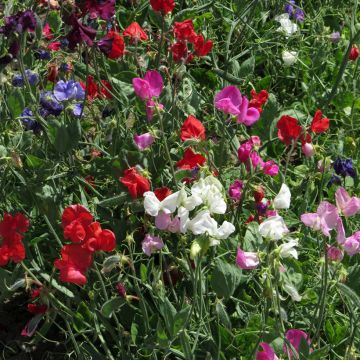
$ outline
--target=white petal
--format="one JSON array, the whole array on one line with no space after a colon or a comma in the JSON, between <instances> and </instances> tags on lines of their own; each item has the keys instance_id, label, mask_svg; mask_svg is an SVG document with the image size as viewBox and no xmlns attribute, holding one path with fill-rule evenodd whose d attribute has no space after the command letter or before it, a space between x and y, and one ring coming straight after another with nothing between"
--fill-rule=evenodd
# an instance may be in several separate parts
<instances>
[{"instance_id":1,"label":"white petal","mask_svg":"<svg viewBox=\"0 0 360 360\"><path fill-rule=\"evenodd\" d=\"M287 209L290 207L291 197L291 193L288 187L285 183L283 183L279 192L277 196L275 197L273 202L275 209Z\"/></svg>"},{"instance_id":2,"label":"white petal","mask_svg":"<svg viewBox=\"0 0 360 360\"><path fill-rule=\"evenodd\" d=\"M149 191L144 193L144 208L146 213L152 216L157 216L159 212L161 207L161 203L153 192Z\"/></svg>"}]
</instances>

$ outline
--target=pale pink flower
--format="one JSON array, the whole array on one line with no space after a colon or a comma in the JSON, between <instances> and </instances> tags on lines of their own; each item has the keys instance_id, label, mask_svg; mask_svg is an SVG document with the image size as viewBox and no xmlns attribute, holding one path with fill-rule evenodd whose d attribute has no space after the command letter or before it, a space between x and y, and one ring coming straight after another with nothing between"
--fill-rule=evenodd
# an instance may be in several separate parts
<instances>
[{"instance_id":1,"label":"pale pink flower","mask_svg":"<svg viewBox=\"0 0 360 360\"><path fill-rule=\"evenodd\" d=\"M163 89L163 80L160 74L155 70L150 70L152 71L147 71L143 79L141 78L136 78L132 79L133 88L137 96L144 100L150 100L154 97L159 97Z\"/></svg>"},{"instance_id":2,"label":"pale pink flower","mask_svg":"<svg viewBox=\"0 0 360 360\"><path fill-rule=\"evenodd\" d=\"M337 225L339 217L338 211L336 207L328 202L322 201L319 206L316 213L306 213L301 215L301 221L307 226L317 231L321 231L324 235L330 237L330 230L334 229Z\"/></svg>"},{"instance_id":3,"label":"pale pink flower","mask_svg":"<svg viewBox=\"0 0 360 360\"><path fill-rule=\"evenodd\" d=\"M139 135L135 134L134 136L134 140L135 144L140 151L142 151L151 146L155 139L154 138L152 134L148 133L146 133Z\"/></svg>"},{"instance_id":4,"label":"pale pink flower","mask_svg":"<svg viewBox=\"0 0 360 360\"><path fill-rule=\"evenodd\" d=\"M239 248L237 249L236 264L242 269L255 269L259 264L259 259L256 253L254 252L245 252Z\"/></svg>"},{"instance_id":5,"label":"pale pink flower","mask_svg":"<svg viewBox=\"0 0 360 360\"><path fill-rule=\"evenodd\" d=\"M339 262L341 262L343 258L343 254L342 250L337 247L333 246L328 246L327 251L327 256L330 261Z\"/></svg>"},{"instance_id":6,"label":"pale pink flower","mask_svg":"<svg viewBox=\"0 0 360 360\"><path fill-rule=\"evenodd\" d=\"M161 250L164 246L164 244L161 238L159 237L148 234L146 234L144 239L142 242L142 249L145 254L149 256L154 252L157 250Z\"/></svg>"},{"instance_id":7,"label":"pale pink flower","mask_svg":"<svg viewBox=\"0 0 360 360\"><path fill-rule=\"evenodd\" d=\"M343 245L344 249L347 254L351 256L356 254L359 253L360 253L360 231L357 231L351 236L347 238L346 239Z\"/></svg>"},{"instance_id":8,"label":"pale pink flower","mask_svg":"<svg viewBox=\"0 0 360 360\"><path fill-rule=\"evenodd\" d=\"M356 214L360 211L360 198L354 197L356 196L351 197L348 193L343 187L339 187L336 192L335 195L336 200L336 204L339 210L347 217L352 216Z\"/></svg>"},{"instance_id":9,"label":"pale pink flower","mask_svg":"<svg viewBox=\"0 0 360 360\"><path fill-rule=\"evenodd\" d=\"M302 146L301 148L306 158L307 157L311 157L315 154L315 150L313 144L311 143L305 142Z\"/></svg>"},{"instance_id":10,"label":"pale pink flower","mask_svg":"<svg viewBox=\"0 0 360 360\"><path fill-rule=\"evenodd\" d=\"M166 230L170 224L171 222L171 217L170 215L163 212L160 212L155 218L155 226L160 230Z\"/></svg>"},{"instance_id":11,"label":"pale pink flower","mask_svg":"<svg viewBox=\"0 0 360 360\"><path fill-rule=\"evenodd\" d=\"M302 337L310 346L311 342L311 341L308 336L304 331L296 329L291 329L286 332L285 336L289 343L294 347L297 352L299 352L299 348ZM283 351L286 353L288 349L291 358L294 356L293 352L289 347L284 344Z\"/></svg>"},{"instance_id":12,"label":"pale pink flower","mask_svg":"<svg viewBox=\"0 0 360 360\"><path fill-rule=\"evenodd\" d=\"M164 109L164 105L160 103L155 102L152 100L148 100L146 103L146 112L148 121L150 121L152 120L155 109L156 106L160 111Z\"/></svg>"},{"instance_id":13,"label":"pale pink flower","mask_svg":"<svg viewBox=\"0 0 360 360\"><path fill-rule=\"evenodd\" d=\"M256 360L278 360L278 358L270 345L264 342L261 342L259 345L262 347L263 351L261 351L257 352L256 356Z\"/></svg>"}]
</instances>

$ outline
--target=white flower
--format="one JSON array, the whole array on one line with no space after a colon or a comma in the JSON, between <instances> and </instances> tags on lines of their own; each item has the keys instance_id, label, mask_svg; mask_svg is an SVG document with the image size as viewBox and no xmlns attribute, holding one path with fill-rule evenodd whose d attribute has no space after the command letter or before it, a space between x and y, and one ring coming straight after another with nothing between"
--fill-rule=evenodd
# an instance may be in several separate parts
<instances>
[{"instance_id":1,"label":"white flower","mask_svg":"<svg viewBox=\"0 0 360 360\"><path fill-rule=\"evenodd\" d=\"M274 199L273 202L275 209L288 209L290 206L291 197L291 193L288 187L285 183L283 183L278 194Z\"/></svg>"},{"instance_id":2,"label":"white flower","mask_svg":"<svg viewBox=\"0 0 360 360\"><path fill-rule=\"evenodd\" d=\"M273 216L268 218L263 222L259 225L259 231L261 235L265 238L268 238L272 240L278 240L282 238L283 236L289 232L288 228L287 228L283 219L281 216Z\"/></svg>"},{"instance_id":3,"label":"white flower","mask_svg":"<svg viewBox=\"0 0 360 360\"><path fill-rule=\"evenodd\" d=\"M298 57L298 53L295 51L283 51L282 55L282 59L285 65L287 66L291 66L296 62Z\"/></svg>"},{"instance_id":4,"label":"white flower","mask_svg":"<svg viewBox=\"0 0 360 360\"><path fill-rule=\"evenodd\" d=\"M295 247L298 246L298 239L290 239L289 241L285 243L280 246L280 256L283 258L293 257L296 259L298 259L298 255L297 251Z\"/></svg>"},{"instance_id":5,"label":"white flower","mask_svg":"<svg viewBox=\"0 0 360 360\"><path fill-rule=\"evenodd\" d=\"M189 225L190 220L189 217L189 210L182 206L178 208L178 210L177 215L180 220L180 232L182 233L186 233L187 230Z\"/></svg>"},{"instance_id":6,"label":"white flower","mask_svg":"<svg viewBox=\"0 0 360 360\"><path fill-rule=\"evenodd\" d=\"M156 196L154 192L149 191L144 193L144 207L146 213L152 216L157 216L161 210L162 211L167 214L173 213L176 209L178 204L178 198L181 192L176 192L166 197L164 200L160 201Z\"/></svg>"},{"instance_id":7,"label":"white flower","mask_svg":"<svg viewBox=\"0 0 360 360\"><path fill-rule=\"evenodd\" d=\"M289 14L285 13L275 17L275 20L279 22L280 23L280 27L276 30L285 33L285 35L290 36L294 33L297 32L298 28L297 24L292 22L289 18Z\"/></svg>"}]
</instances>

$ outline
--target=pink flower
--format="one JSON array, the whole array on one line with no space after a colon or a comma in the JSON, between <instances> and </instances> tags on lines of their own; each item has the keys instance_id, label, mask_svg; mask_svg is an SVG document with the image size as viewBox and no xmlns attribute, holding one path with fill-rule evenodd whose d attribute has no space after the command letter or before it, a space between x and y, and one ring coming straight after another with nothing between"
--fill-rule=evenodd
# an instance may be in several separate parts
<instances>
[{"instance_id":1,"label":"pink flower","mask_svg":"<svg viewBox=\"0 0 360 360\"><path fill-rule=\"evenodd\" d=\"M161 238L156 236L153 236L149 234L146 234L144 239L142 242L142 249L145 254L149 256L151 256L151 254L157 250L161 250L164 246L164 244Z\"/></svg>"},{"instance_id":2,"label":"pink flower","mask_svg":"<svg viewBox=\"0 0 360 360\"><path fill-rule=\"evenodd\" d=\"M163 212L162 212L158 214L155 219L155 226L160 230L167 230L171 222L171 217L170 215Z\"/></svg>"},{"instance_id":3,"label":"pink flower","mask_svg":"<svg viewBox=\"0 0 360 360\"><path fill-rule=\"evenodd\" d=\"M341 262L343 258L343 254L342 250L337 247L333 246L328 246L327 251L327 256L330 261L339 262Z\"/></svg>"},{"instance_id":4,"label":"pink flower","mask_svg":"<svg viewBox=\"0 0 360 360\"><path fill-rule=\"evenodd\" d=\"M274 351L270 345L264 342L263 342L259 344L262 348L264 350L262 351L257 352L256 356L256 360L278 360L278 357L276 356Z\"/></svg>"},{"instance_id":5,"label":"pink flower","mask_svg":"<svg viewBox=\"0 0 360 360\"><path fill-rule=\"evenodd\" d=\"M134 138L135 145L139 148L138 149L141 151L145 150L145 149L150 147L154 141L155 140L153 136L149 133L143 133L145 134L137 135L135 133Z\"/></svg>"},{"instance_id":6,"label":"pink flower","mask_svg":"<svg viewBox=\"0 0 360 360\"><path fill-rule=\"evenodd\" d=\"M316 213L306 213L301 216L301 221L307 226L317 231L321 231L326 236L330 237L330 230L334 229L337 225L339 217L337 208L333 205L328 202L322 201L319 206Z\"/></svg>"},{"instance_id":7,"label":"pink flower","mask_svg":"<svg viewBox=\"0 0 360 360\"><path fill-rule=\"evenodd\" d=\"M157 107L159 110L163 110L164 109L164 105L160 103L155 102L152 100L148 100L146 103L146 112L148 121L151 121L153 117L154 112L154 108Z\"/></svg>"},{"instance_id":8,"label":"pink flower","mask_svg":"<svg viewBox=\"0 0 360 360\"><path fill-rule=\"evenodd\" d=\"M249 159L251 151L252 151L252 144L248 141L244 142L246 143L241 144L238 150L238 158L241 164L245 162Z\"/></svg>"},{"instance_id":9,"label":"pink flower","mask_svg":"<svg viewBox=\"0 0 360 360\"><path fill-rule=\"evenodd\" d=\"M264 174L272 176L276 176L278 174L279 168L277 164L272 160L268 160L270 161L266 161L263 165L263 170Z\"/></svg>"},{"instance_id":10,"label":"pink flower","mask_svg":"<svg viewBox=\"0 0 360 360\"><path fill-rule=\"evenodd\" d=\"M252 153L251 151L250 158L251 162L254 169L259 165L260 168L262 168L264 164L264 163L260 155L255 151L253 151Z\"/></svg>"},{"instance_id":11,"label":"pink flower","mask_svg":"<svg viewBox=\"0 0 360 360\"><path fill-rule=\"evenodd\" d=\"M337 235L336 239L337 239L338 244L340 244L340 245L344 243L346 239L345 232L343 224L341 217L339 217L336 225Z\"/></svg>"},{"instance_id":12,"label":"pink flower","mask_svg":"<svg viewBox=\"0 0 360 360\"><path fill-rule=\"evenodd\" d=\"M301 148L306 158L307 157L312 157L314 155L315 151L313 144L310 142L305 142L302 146Z\"/></svg>"},{"instance_id":13,"label":"pink flower","mask_svg":"<svg viewBox=\"0 0 360 360\"><path fill-rule=\"evenodd\" d=\"M234 183L231 184L228 191L229 193L230 198L235 201L239 201L241 197L241 194L243 187L244 186L242 181L240 180L235 180Z\"/></svg>"},{"instance_id":14,"label":"pink flower","mask_svg":"<svg viewBox=\"0 0 360 360\"><path fill-rule=\"evenodd\" d=\"M345 217L348 217L357 214L360 210L360 198L354 197L350 197L346 190L342 187L338 188L335 194L336 202L336 204L339 210L343 213Z\"/></svg>"},{"instance_id":15,"label":"pink flower","mask_svg":"<svg viewBox=\"0 0 360 360\"><path fill-rule=\"evenodd\" d=\"M308 336L304 331L296 329L291 329L286 332L285 336L286 338L295 349L298 353L301 340L302 339L306 340L309 346L311 343L311 341ZM291 347L287 347L285 343L282 351L287 352L287 348L289 351L290 357L294 356L293 352L289 349Z\"/></svg>"},{"instance_id":16,"label":"pink flower","mask_svg":"<svg viewBox=\"0 0 360 360\"><path fill-rule=\"evenodd\" d=\"M149 100L155 97L159 97L163 89L163 80L159 72L153 70L151 71L147 71L143 79L141 78L134 78L132 81L134 90L137 96L144 100Z\"/></svg>"},{"instance_id":17,"label":"pink flower","mask_svg":"<svg viewBox=\"0 0 360 360\"><path fill-rule=\"evenodd\" d=\"M257 254L254 252L245 252L239 248L237 249L236 264L242 269L255 269L259 264L259 260Z\"/></svg>"},{"instance_id":18,"label":"pink flower","mask_svg":"<svg viewBox=\"0 0 360 360\"><path fill-rule=\"evenodd\" d=\"M253 146L254 147L260 147L261 145L261 138L260 140L259 136L251 136L249 140L249 141Z\"/></svg>"},{"instance_id":19,"label":"pink flower","mask_svg":"<svg viewBox=\"0 0 360 360\"><path fill-rule=\"evenodd\" d=\"M355 254L360 253L360 231L357 231L351 236L347 238L346 239L343 245L344 249L347 254L351 256Z\"/></svg>"},{"instance_id":20,"label":"pink flower","mask_svg":"<svg viewBox=\"0 0 360 360\"><path fill-rule=\"evenodd\" d=\"M240 90L235 86L227 86L215 95L215 107L226 114L237 116L237 122L249 126L255 123L259 119L260 115L259 111L253 107L249 107L249 102L246 96L242 96Z\"/></svg>"}]
</instances>

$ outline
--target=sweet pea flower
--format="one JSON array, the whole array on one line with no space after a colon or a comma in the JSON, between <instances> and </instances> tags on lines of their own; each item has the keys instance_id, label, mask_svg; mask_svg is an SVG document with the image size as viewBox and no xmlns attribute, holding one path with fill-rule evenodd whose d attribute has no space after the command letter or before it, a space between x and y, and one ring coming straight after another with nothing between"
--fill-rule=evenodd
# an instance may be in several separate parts
<instances>
[{"instance_id":1,"label":"sweet pea flower","mask_svg":"<svg viewBox=\"0 0 360 360\"><path fill-rule=\"evenodd\" d=\"M251 269L255 269L259 264L259 259L256 253L254 252L246 252L238 248L237 251L236 261L236 265L242 269L247 270Z\"/></svg>"},{"instance_id":2,"label":"sweet pea flower","mask_svg":"<svg viewBox=\"0 0 360 360\"><path fill-rule=\"evenodd\" d=\"M230 114L236 116L238 123L242 123L247 126L251 126L253 124L259 119L260 115L259 111L254 107L249 106L249 102L246 96L242 96L240 90L235 86L227 86L215 95L215 107L226 114Z\"/></svg>"},{"instance_id":3,"label":"sweet pea flower","mask_svg":"<svg viewBox=\"0 0 360 360\"><path fill-rule=\"evenodd\" d=\"M295 248L297 245L298 247L298 239L290 239L289 241L281 245L280 244L279 250L280 248L280 257L285 258L292 257L296 259L298 259L298 254L296 249Z\"/></svg>"},{"instance_id":4,"label":"sweet pea flower","mask_svg":"<svg viewBox=\"0 0 360 360\"><path fill-rule=\"evenodd\" d=\"M301 215L301 221L307 226L311 228L316 231L320 231L326 236L330 237L330 230L334 229L337 225L339 217L338 211L336 207L328 202L322 201L319 206L316 213L306 213Z\"/></svg>"},{"instance_id":5,"label":"sweet pea flower","mask_svg":"<svg viewBox=\"0 0 360 360\"><path fill-rule=\"evenodd\" d=\"M278 174L279 168L277 164L272 160L270 160L265 162L264 162L262 170L263 170L264 174L272 176L276 176Z\"/></svg>"},{"instance_id":6,"label":"sweet pea flower","mask_svg":"<svg viewBox=\"0 0 360 360\"><path fill-rule=\"evenodd\" d=\"M148 133L146 133L139 135L135 134L134 136L134 140L135 144L140 151L142 151L150 147L154 141L155 140L152 134Z\"/></svg>"},{"instance_id":7,"label":"sweet pea flower","mask_svg":"<svg viewBox=\"0 0 360 360\"><path fill-rule=\"evenodd\" d=\"M344 249L347 254L351 256L356 254L359 253L360 253L360 231L357 231L351 236L347 238L343 244Z\"/></svg>"},{"instance_id":8,"label":"sweet pea flower","mask_svg":"<svg viewBox=\"0 0 360 360\"><path fill-rule=\"evenodd\" d=\"M288 341L295 349L299 353L299 349L302 338L303 339L305 339L309 346L311 343L311 339L310 341L309 337L304 331L296 329L292 329L290 330L289 330L285 333L285 337ZM284 344L283 350L286 354L288 348L291 359L294 355L291 349Z\"/></svg>"},{"instance_id":9,"label":"sweet pea flower","mask_svg":"<svg viewBox=\"0 0 360 360\"><path fill-rule=\"evenodd\" d=\"M156 107L158 111L162 111L164 109L164 105L160 103L155 102L151 100L148 100L146 103L146 112L148 121L151 121L153 117L154 111L156 111Z\"/></svg>"},{"instance_id":10,"label":"sweet pea flower","mask_svg":"<svg viewBox=\"0 0 360 360\"><path fill-rule=\"evenodd\" d=\"M290 206L291 197L291 193L288 187L285 183L283 183L277 196L275 197L273 202L275 209L288 209Z\"/></svg>"},{"instance_id":11,"label":"sweet pea flower","mask_svg":"<svg viewBox=\"0 0 360 360\"><path fill-rule=\"evenodd\" d=\"M163 80L159 72L155 70L147 71L143 79L141 78L134 78L132 81L133 87L136 94L139 97L143 100L150 100L154 97L159 97L163 89Z\"/></svg>"},{"instance_id":12,"label":"sweet pea flower","mask_svg":"<svg viewBox=\"0 0 360 360\"><path fill-rule=\"evenodd\" d=\"M75 100L79 101L84 99L85 97L85 92L83 88L81 87L80 83L76 82L73 80L65 81L61 80L55 85L54 90L54 94L57 100L61 102L71 100Z\"/></svg>"},{"instance_id":13,"label":"sweet pea flower","mask_svg":"<svg viewBox=\"0 0 360 360\"><path fill-rule=\"evenodd\" d=\"M335 246L328 246L327 249L327 256L330 261L337 262L341 262L343 258L343 254L342 250Z\"/></svg>"},{"instance_id":14,"label":"sweet pea flower","mask_svg":"<svg viewBox=\"0 0 360 360\"><path fill-rule=\"evenodd\" d=\"M148 234L146 234L144 239L142 242L142 249L144 253L148 256L149 256L157 250L161 250L164 246L164 244L161 238L159 237Z\"/></svg>"},{"instance_id":15,"label":"sweet pea flower","mask_svg":"<svg viewBox=\"0 0 360 360\"><path fill-rule=\"evenodd\" d=\"M278 240L284 237L289 231L282 217L278 215L278 216L269 217L259 225L259 231L262 236L271 240Z\"/></svg>"},{"instance_id":16,"label":"sweet pea flower","mask_svg":"<svg viewBox=\"0 0 360 360\"><path fill-rule=\"evenodd\" d=\"M297 61L298 57L298 53L295 51L288 51L284 50L282 54L282 59L284 63L284 65L289 66L291 66Z\"/></svg>"},{"instance_id":17,"label":"sweet pea flower","mask_svg":"<svg viewBox=\"0 0 360 360\"><path fill-rule=\"evenodd\" d=\"M284 13L276 17L275 18L276 21L280 23L280 27L276 30L282 32L288 37L297 32L298 28L297 24L292 22L288 13Z\"/></svg>"},{"instance_id":18,"label":"sweet pea flower","mask_svg":"<svg viewBox=\"0 0 360 360\"><path fill-rule=\"evenodd\" d=\"M345 217L349 217L354 215L358 213L360 210L360 198L355 197L351 197L343 187L339 187L341 188L338 188L335 194L337 208L343 213Z\"/></svg>"},{"instance_id":19,"label":"sweet pea flower","mask_svg":"<svg viewBox=\"0 0 360 360\"><path fill-rule=\"evenodd\" d=\"M145 212L149 215L156 217L162 210L165 214L169 214L174 213L177 207L180 191L171 194L161 201L157 197L154 192L148 191L143 194L144 198L144 206Z\"/></svg>"},{"instance_id":20,"label":"sweet pea flower","mask_svg":"<svg viewBox=\"0 0 360 360\"><path fill-rule=\"evenodd\" d=\"M263 351L261 351L257 352L256 356L256 360L278 360L278 358L270 345L264 342L261 342L259 345L262 347Z\"/></svg>"},{"instance_id":21,"label":"sweet pea flower","mask_svg":"<svg viewBox=\"0 0 360 360\"><path fill-rule=\"evenodd\" d=\"M242 181L240 180L235 180L229 187L229 188L228 192L231 199L235 201L239 201L241 197L242 190L244 186Z\"/></svg>"}]
</instances>

